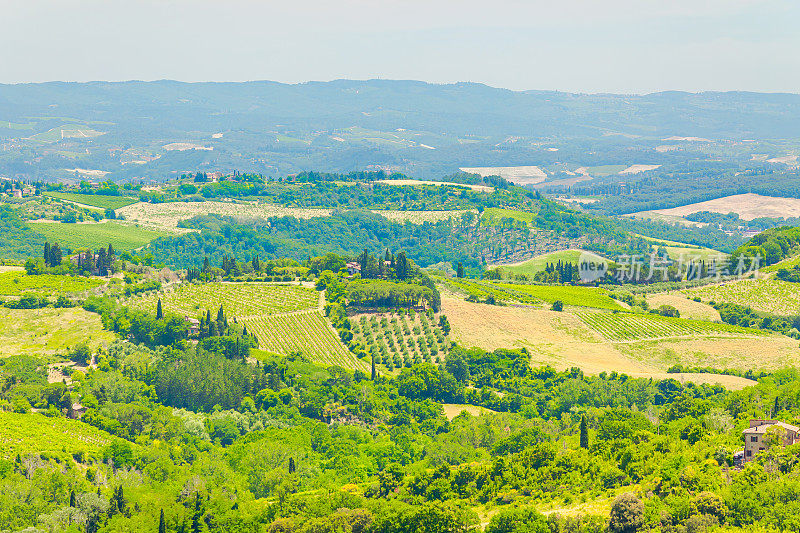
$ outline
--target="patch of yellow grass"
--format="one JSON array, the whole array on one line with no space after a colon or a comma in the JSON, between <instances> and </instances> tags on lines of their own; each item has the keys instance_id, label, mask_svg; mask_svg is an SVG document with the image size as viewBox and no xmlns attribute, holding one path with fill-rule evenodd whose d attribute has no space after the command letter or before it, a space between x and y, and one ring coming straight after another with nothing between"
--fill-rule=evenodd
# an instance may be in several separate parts
<instances>
[{"instance_id":1,"label":"patch of yellow grass","mask_svg":"<svg viewBox=\"0 0 800 533\"><path fill-rule=\"evenodd\" d=\"M575 366L590 374L615 371L636 377L669 378L698 383L718 383L730 389L740 389L755 382L733 376L711 374L668 374L665 370L677 363L689 366L706 366L744 370L777 368L793 364L800 352L794 339L777 335L766 335L757 339L727 335L702 338L661 339L632 342L610 342L591 329L572 313L522 307L503 307L472 303L446 296L442 298L443 312L451 323L451 338L463 346L494 350L500 348L526 348L530 352L532 366L547 364L561 370Z\"/></svg>"},{"instance_id":2,"label":"patch of yellow grass","mask_svg":"<svg viewBox=\"0 0 800 533\"><path fill-rule=\"evenodd\" d=\"M697 302L691 300L681 293L670 292L672 293L658 293L646 295L646 299L651 309L656 308L662 305L669 305L676 308L680 313L681 318L687 318L700 320L719 321L721 320L719 312L708 304Z\"/></svg>"},{"instance_id":3,"label":"patch of yellow grass","mask_svg":"<svg viewBox=\"0 0 800 533\"><path fill-rule=\"evenodd\" d=\"M93 348L110 344L116 339L115 333L102 329L100 316L80 308L60 309L49 308L32 310L17 310L0 308L0 321L5 325L0 330L0 357L22 354L33 355L63 353L69 348L85 341Z\"/></svg>"}]
</instances>

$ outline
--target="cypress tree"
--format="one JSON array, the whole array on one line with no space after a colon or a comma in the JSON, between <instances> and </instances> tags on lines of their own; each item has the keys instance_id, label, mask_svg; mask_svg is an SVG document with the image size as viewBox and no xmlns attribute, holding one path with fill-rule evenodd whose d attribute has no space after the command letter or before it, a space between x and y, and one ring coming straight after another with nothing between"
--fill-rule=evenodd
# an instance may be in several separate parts
<instances>
[{"instance_id":1,"label":"cypress tree","mask_svg":"<svg viewBox=\"0 0 800 533\"><path fill-rule=\"evenodd\" d=\"M156 319L159 320L163 318L163 314L162 303L160 297L157 303L156 315Z\"/></svg>"},{"instance_id":2,"label":"cypress tree","mask_svg":"<svg viewBox=\"0 0 800 533\"><path fill-rule=\"evenodd\" d=\"M584 415L581 420L580 429L580 447L585 449L589 449L589 441L588 428L585 417Z\"/></svg>"},{"instance_id":3,"label":"cypress tree","mask_svg":"<svg viewBox=\"0 0 800 533\"><path fill-rule=\"evenodd\" d=\"M291 474L295 473L296 469L296 465L294 459L291 457L290 456L288 469L290 474Z\"/></svg>"},{"instance_id":4,"label":"cypress tree","mask_svg":"<svg viewBox=\"0 0 800 533\"><path fill-rule=\"evenodd\" d=\"M376 378L377 374L376 369L375 359L375 355L374 352L371 356L371 379L374 381Z\"/></svg>"},{"instance_id":5,"label":"cypress tree","mask_svg":"<svg viewBox=\"0 0 800 533\"><path fill-rule=\"evenodd\" d=\"M464 268L462 263L460 262L458 262L457 267L457 278L464 278Z\"/></svg>"},{"instance_id":6,"label":"cypress tree","mask_svg":"<svg viewBox=\"0 0 800 533\"><path fill-rule=\"evenodd\" d=\"M166 533L166 528L164 511L165 510L161 509L160 516L159 524L158 533Z\"/></svg>"},{"instance_id":7,"label":"cypress tree","mask_svg":"<svg viewBox=\"0 0 800 533\"><path fill-rule=\"evenodd\" d=\"M46 265L50 266L50 243L46 242L44 246L44 258Z\"/></svg>"},{"instance_id":8,"label":"cypress tree","mask_svg":"<svg viewBox=\"0 0 800 533\"><path fill-rule=\"evenodd\" d=\"M77 507L76 506L76 495L74 490L73 489L70 493L70 497L69 506L73 508Z\"/></svg>"},{"instance_id":9,"label":"cypress tree","mask_svg":"<svg viewBox=\"0 0 800 533\"><path fill-rule=\"evenodd\" d=\"M779 402L779 398L780 397L776 396L774 401L773 414L772 416L775 417L777 416L780 410Z\"/></svg>"}]
</instances>

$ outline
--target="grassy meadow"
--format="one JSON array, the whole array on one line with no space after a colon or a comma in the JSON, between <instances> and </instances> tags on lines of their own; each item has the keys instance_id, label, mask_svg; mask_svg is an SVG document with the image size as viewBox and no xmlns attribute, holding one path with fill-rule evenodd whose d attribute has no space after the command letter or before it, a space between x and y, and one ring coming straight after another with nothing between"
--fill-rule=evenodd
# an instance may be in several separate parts
<instances>
[{"instance_id":1,"label":"grassy meadow","mask_svg":"<svg viewBox=\"0 0 800 533\"><path fill-rule=\"evenodd\" d=\"M0 307L0 320L5 325L0 331L0 357L24 354L31 355L48 355L63 354L71 348L86 341L93 348L111 344L117 337L114 333L103 329L100 316L80 308L55 309L51 308L28 310L9 309Z\"/></svg>"},{"instance_id":2,"label":"grassy meadow","mask_svg":"<svg viewBox=\"0 0 800 533\"><path fill-rule=\"evenodd\" d=\"M538 272L544 271L547 263L556 263L560 261L572 263L577 263L581 254L585 254L597 263L604 262L608 264L613 262L601 256L594 253L577 249L571 249L558 251L540 255L523 262L505 265L493 265L501 269L504 276L526 275L531 277Z\"/></svg>"}]
</instances>

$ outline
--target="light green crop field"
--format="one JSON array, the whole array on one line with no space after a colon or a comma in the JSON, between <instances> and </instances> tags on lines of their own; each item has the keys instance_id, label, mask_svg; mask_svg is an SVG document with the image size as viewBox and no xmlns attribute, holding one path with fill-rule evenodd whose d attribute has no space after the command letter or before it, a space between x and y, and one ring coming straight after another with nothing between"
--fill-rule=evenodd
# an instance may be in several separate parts
<instances>
[{"instance_id":1,"label":"light green crop field","mask_svg":"<svg viewBox=\"0 0 800 533\"><path fill-rule=\"evenodd\" d=\"M102 209L117 209L140 202L137 198L133 198L121 196L115 196L97 195L73 193L68 193L56 191L48 191L41 194L44 196L48 196L59 199L96 207Z\"/></svg>"},{"instance_id":2,"label":"light green crop field","mask_svg":"<svg viewBox=\"0 0 800 533\"><path fill-rule=\"evenodd\" d=\"M497 208L486 208L481 217L481 222L486 225L491 226L496 225L500 225L503 218L509 218L529 224L532 222L536 215L535 213L517 210Z\"/></svg>"},{"instance_id":3,"label":"light green crop field","mask_svg":"<svg viewBox=\"0 0 800 533\"><path fill-rule=\"evenodd\" d=\"M44 132L33 135L29 139L44 142L55 142L60 141L65 138L88 138L97 137L105 134L105 132L98 131L83 125L74 124L76 125L67 125L54 128Z\"/></svg>"},{"instance_id":4,"label":"light green crop field","mask_svg":"<svg viewBox=\"0 0 800 533\"><path fill-rule=\"evenodd\" d=\"M710 301L731 303L749 307L756 311L786 316L792 316L800 314L800 284L769 278L767 279L746 279L688 289L681 291L689 297L699 297L704 301Z\"/></svg>"},{"instance_id":5,"label":"light green crop field","mask_svg":"<svg viewBox=\"0 0 800 533\"><path fill-rule=\"evenodd\" d=\"M194 317L210 310L214 319L221 304L227 317L242 317L291 312L319 307L320 293L313 289L294 285L276 285L264 283L234 283L214 282L201 284L185 283L170 290L134 296L124 301L124 305L154 313L156 309L158 299L162 299L162 308L166 311Z\"/></svg>"},{"instance_id":6,"label":"light green crop field","mask_svg":"<svg viewBox=\"0 0 800 533\"><path fill-rule=\"evenodd\" d=\"M598 263L603 262L611 265L612 261L591 252L575 249L563 250L541 255L520 263L505 265L494 265L500 268L503 273L509 273L511 276L519 274L527 275L531 276L538 272L544 271L547 263L556 263L560 261L572 263L577 263L581 254L585 254L592 260Z\"/></svg>"},{"instance_id":7,"label":"light green crop field","mask_svg":"<svg viewBox=\"0 0 800 533\"><path fill-rule=\"evenodd\" d=\"M0 121L0 128L4 128L16 130L27 130L32 129L36 124L32 122L24 123L16 123L3 120L5 121Z\"/></svg>"},{"instance_id":8,"label":"light green crop field","mask_svg":"<svg viewBox=\"0 0 800 533\"><path fill-rule=\"evenodd\" d=\"M70 455L82 452L98 456L104 447L112 442L115 437L99 429L79 421L60 417L50 418L40 414L22 414L6 412L0 412L0 457L9 460L19 455L49 453Z\"/></svg>"},{"instance_id":9,"label":"light green crop field","mask_svg":"<svg viewBox=\"0 0 800 533\"><path fill-rule=\"evenodd\" d=\"M246 318L242 320L249 332L256 335L261 350L287 355L293 352L300 352L315 362L327 365L336 365L352 369L368 370L369 365L357 358L341 341L320 310L316 309L296 313Z\"/></svg>"},{"instance_id":10,"label":"light green crop field","mask_svg":"<svg viewBox=\"0 0 800 533\"><path fill-rule=\"evenodd\" d=\"M129 225L109 221L100 223L70 223L48 222L28 222L29 227L42 234L50 241L59 243L59 245L73 250L85 247L95 248L106 247L110 244L117 250L131 250L139 248L159 237L164 235L164 233Z\"/></svg>"},{"instance_id":11,"label":"light green crop field","mask_svg":"<svg viewBox=\"0 0 800 533\"><path fill-rule=\"evenodd\" d=\"M604 289L579 286L547 286L512 284L497 284L501 288L514 290L534 297L549 303L553 303L557 300L561 301L564 305L588 307L613 310L624 310L614 299L608 297L608 292Z\"/></svg>"},{"instance_id":12,"label":"light green crop field","mask_svg":"<svg viewBox=\"0 0 800 533\"><path fill-rule=\"evenodd\" d=\"M720 251L695 245L662 239L658 239L638 234L631 234L637 237L644 239L656 245L664 248L672 260L678 260L682 257L686 260L702 260L707 262L714 260L720 261L729 255Z\"/></svg>"},{"instance_id":13,"label":"light green crop field","mask_svg":"<svg viewBox=\"0 0 800 533\"><path fill-rule=\"evenodd\" d=\"M591 312L586 311L576 313L581 320L608 340L615 341L627 341L688 336L694 337L701 336L735 335L737 336L748 335L765 336L764 332L754 329L740 327L722 323L659 316L654 314L612 313Z\"/></svg>"},{"instance_id":14,"label":"light green crop field","mask_svg":"<svg viewBox=\"0 0 800 533\"><path fill-rule=\"evenodd\" d=\"M102 285L104 283L97 279L75 276L66 276L46 274L40 275L29 275L21 271L0 272L0 296L18 296L28 292L34 292L38 294L65 293L77 293L86 291Z\"/></svg>"},{"instance_id":15,"label":"light green crop field","mask_svg":"<svg viewBox=\"0 0 800 533\"><path fill-rule=\"evenodd\" d=\"M761 269L761 271L767 273L776 271L782 269L790 269L794 267L800 263L800 255L794 255L796 256L789 257L779 262L772 265L767 266Z\"/></svg>"},{"instance_id":16,"label":"light green crop field","mask_svg":"<svg viewBox=\"0 0 800 533\"><path fill-rule=\"evenodd\" d=\"M116 335L112 332L103 329L100 316L80 308L55 309L51 308L23 310L0 308L0 320L4 325L0 330L0 357L22 354L33 355L45 355L62 354L82 342L86 342L93 348L109 345L116 340Z\"/></svg>"}]
</instances>

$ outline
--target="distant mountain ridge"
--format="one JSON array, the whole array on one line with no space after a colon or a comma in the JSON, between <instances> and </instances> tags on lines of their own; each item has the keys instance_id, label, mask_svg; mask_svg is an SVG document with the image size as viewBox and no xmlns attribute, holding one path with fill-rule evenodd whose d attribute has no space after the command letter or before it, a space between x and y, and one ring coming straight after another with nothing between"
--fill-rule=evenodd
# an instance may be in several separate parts
<instances>
[{"instance_id":1,"label":"distant mountain ridge","mask_svg":"<svg viewBox=\"0 0 800 533\"><path fill-rule=\"evenodd\" d=\"M615 149L625 144L615 138L656 141L674 136L727 140L800 138L800 95L739 92L715 93L662 92L644 95L578 94L550 91L512 91L475 83L433 84L416 81L384 80L310 82L293 85L267 81L187 83L168 80L148 82L141 81L0 85L0 141L12 141L0 161L0 173L29 177L46 176L76 167L105 170L115 176L156 175L199 168L237 168L273 174L305 170L346 171L370 167L393 167L423 177L455 171L459 166L529 165L568 160L565 154L536 153L540 144L560 140L591 140L591 146L576 145L578 152L592 154L608 145ZM175 143L207 148L204 152L188 149L181 152L165 150L163 146ZM92 130L63 133L64 124L84 124ZM580 160L579 164L609 164L610 160ZM659 155L659 163L669 162L670 155ZM654 162L638 158L637 163Z\"/></svg>"}]
</instances>

